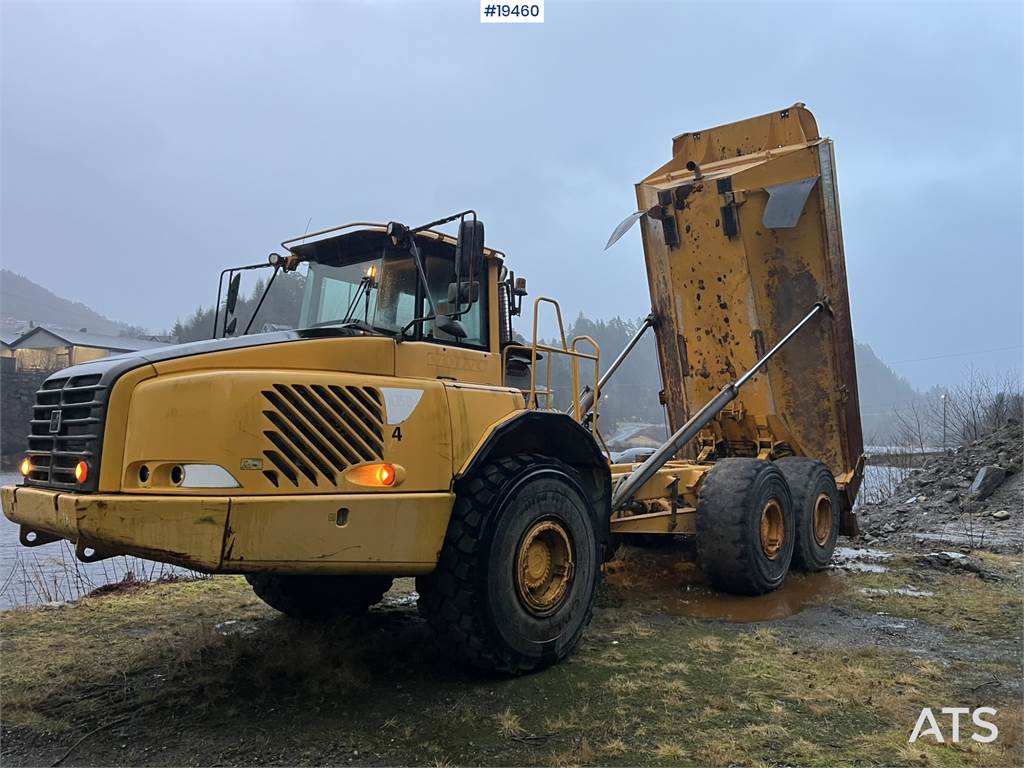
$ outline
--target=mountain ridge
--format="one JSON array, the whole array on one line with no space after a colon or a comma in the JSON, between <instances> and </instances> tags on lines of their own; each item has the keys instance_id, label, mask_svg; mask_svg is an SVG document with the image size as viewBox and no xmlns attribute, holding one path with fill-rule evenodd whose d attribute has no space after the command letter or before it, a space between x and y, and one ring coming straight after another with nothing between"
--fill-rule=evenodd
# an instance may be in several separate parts
<instances>
[{"instance_id":1,"label":"mountain ridge","mask_svg":"<svg viewBox=\"0 0 1024 768\"><path fill-rule=\"evenodd\" d=\"M17 330L18 326L45 325L70 329L84 328L94 333L116 336L130 328L128 324L107 318L83 303L69 300L57 295L26 277L7 269L1 269L0 274L0 318L3 322L4 330Z\"/></svg>"}]
</instances>

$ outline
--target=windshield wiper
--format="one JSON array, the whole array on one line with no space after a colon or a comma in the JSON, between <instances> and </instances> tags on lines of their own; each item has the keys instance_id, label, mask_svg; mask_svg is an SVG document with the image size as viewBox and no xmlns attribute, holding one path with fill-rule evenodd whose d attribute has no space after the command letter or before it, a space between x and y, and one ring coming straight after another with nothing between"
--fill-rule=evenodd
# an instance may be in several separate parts
<instances>
[{"instance_id":1,"label":"windshield wiper","mask_svg":"<svg viewBox=\"0 0 1024 768\"><path fill-rule=\"evenodd\" d=\"M361 280L341 322L346 323L352 322L353 315L360 298L364 298L364 315L363 322L369 324L368 318L369 310L370 293L375 284L376 269L374 265L371 265Z\"/></svg>"}]
</instances>

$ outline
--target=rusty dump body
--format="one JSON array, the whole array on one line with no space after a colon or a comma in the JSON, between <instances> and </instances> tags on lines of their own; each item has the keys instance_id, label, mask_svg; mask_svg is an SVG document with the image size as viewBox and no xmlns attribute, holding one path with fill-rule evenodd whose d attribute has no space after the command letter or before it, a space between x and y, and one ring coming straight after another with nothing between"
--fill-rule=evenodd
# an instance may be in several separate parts
<instances>
[{"instance_id":1,"label":"rusty dump body","mask_svg":"<svg viewBox=\"0 0 1024 768\"><path fill-rule=\"evenodd\" d=\"M753 364L824 297L832 313L804 328L697 438L689 456L703 462L732 456L775 458L792 455L813 457L827 464L835 476L847 511L851 506L861 479L863 450L852 334L832 142L819 136L814 116L801 103L786 109L703 131L682 134L672 141L672 159L635 186L640 208L648 213L640 219L656 330L665 401L672 432Z\"/></svg>"}]
</instances>

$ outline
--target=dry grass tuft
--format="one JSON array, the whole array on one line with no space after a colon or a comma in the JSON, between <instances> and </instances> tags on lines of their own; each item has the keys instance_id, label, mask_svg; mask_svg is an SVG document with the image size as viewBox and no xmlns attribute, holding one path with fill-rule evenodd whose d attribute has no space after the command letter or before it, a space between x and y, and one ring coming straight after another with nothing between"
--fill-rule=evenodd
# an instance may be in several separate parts
<instances>
[{"instance_id":1,"label":"dry grass tuft","mask_svg":"<svg viewBox=\"0 0 1024 768\"><path fill-rule=\"evenodd\" d=\"M774 630L766 627L762 627L753 632L745 636L759 646L765 648L779 644L779 634Z\"/></svg>"},{"instance_id":2,"label":"dry grass tuft","mask_svg":"<svg viewBox=\"0 0 1024 768\"><path fill-rule=\"evenodd\" d=\"M737 742L734 734L727 731L712 731L704 734L706 741L699 749L700 760L699 764L710 766L727 766L739 763L749 762L749 758L744 747Z\"/></svg>"},{"instance_id":3,"label":"dry grass tuft","mask_svg":"<svg viewBox=\"0 0 1024 768\"><path fill-rule=\"evenodd\" d=\"M626 637L638 639L650 638L655 634L653 629L647 624L641 621L635 620L621 624L618 628L614 630L614 634L621 637Z\"/></svg>"},{"instance_id":4,"label":"dry grass tuft","mask_svg":"<svg viewBox=\"0 0 1024 768\"><path fill-rule=\"evenodd\" d=\"M499 732L504 738L509 738L523 735L525 731L522 725L520 717L509 709L505 709L494 716L498 724Z\"/></svg>"},{"instance_id":5,"label":"dry grass tuft","mask_svg":"<svg viewBox=\"0 0 1024 768\"><path fill-rule=\"evenodd\" d=\"M617 674L609 678L605 685L614 693L618 695L629 695L645 689L649 687L649 682L641 677L625 674Z\"/></svg>"},{"instance_id":6,"label":"dry grass tuft","mask_svg":"<svg viewBox=\"0 0 1024 768\"><path fill-rule=\"evenodd\" d=\"M789 736L789 730L781 725L769 722L753 724L747 726L743 729L743 733L749 736L759 739L781 739Z\"/></svg>"},{"instance_id":7,"label":"dry grass tuft","mask_svg":"<svg viewBox=\"0 0 1024 768\"><path fill-rule=\"evenodd\" d=\"M906 743L897 748L897 754L901 765L914 766L924 766L928 768L942 764L934 753L923 745Z\"/></svg>"},{"instance_id":8,"label":"dry grass tuft","mask_svg":"<svg viewBox=\"0 0 1024 768\"><path fill-rule=\"evenodd\" d=\"M624 754L629 750L626 744L621 738L616 738L608 741L599 746L598 751L603 754L614 756L619 756Z\"/></svg>"},{"instance_id":9,"label":"dry grass tuft","mask_svg":"<svg viewBox=\"0 0 1024 768\"><path fill-rule=\"evenodd\" d=\"M673 742L662 742L656 746L654 754L655 758L661 760L670 760L679 761L687 757L687 752L680 744Z\"/></svg>"},{"instance_id":10,"label":"dry grass tuft","mask_svg":"<svg viewBox=\"0 0 1024 768\"><path fill-rule=\"evenodd\" d=\"M711 635L707 635L694 640L689 643L689 648L694 651L701 654L718 653L722 651L724 645L722 639L716 636Z\"/></svg>"},{"instance_id":11,"label":"dry grass tuft","mask_svg":"<svg viewBox=\"0 0 1024 768\"><path fill-rule=\"evenodd\" d=\"M584 737L573 747L567 750L551 753L546 760L549 765L556 766L560 768L570 768L585 765L594 762L596 755L594 750L590 745L588 740Z\"/></svg>"}]
</instances>

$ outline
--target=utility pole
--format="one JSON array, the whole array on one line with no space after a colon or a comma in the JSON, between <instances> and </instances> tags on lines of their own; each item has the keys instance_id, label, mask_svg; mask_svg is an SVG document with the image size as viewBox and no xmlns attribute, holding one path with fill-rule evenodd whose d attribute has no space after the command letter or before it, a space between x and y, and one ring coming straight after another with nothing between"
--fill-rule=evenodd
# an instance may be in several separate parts
<instances>
[{"instance_id":1,"label":"utility pole","mask_svg":"<svg viewBox=\"0 0 1024 768\"><path fill-rule=\"evenodd\" d=\"M943 420L942 441L943 451L945 452L947 448L947 396L944 392L941 396L943 412Z\"/></svg>"}]
</instances>

